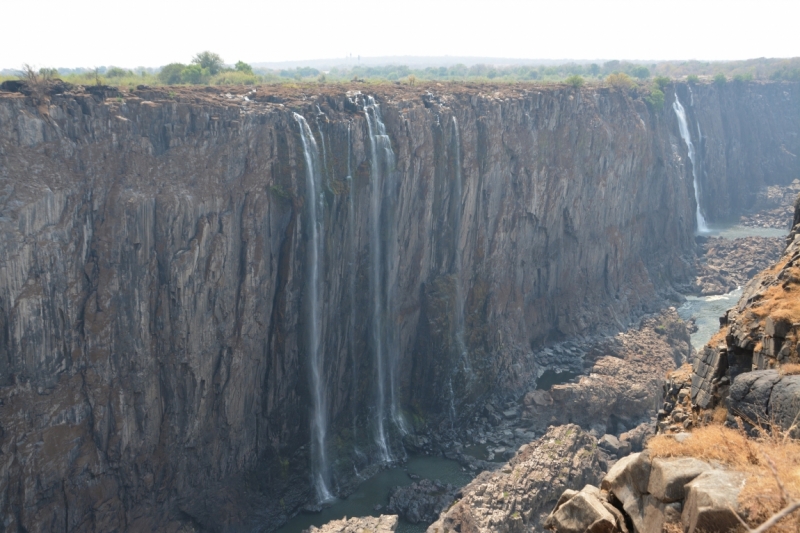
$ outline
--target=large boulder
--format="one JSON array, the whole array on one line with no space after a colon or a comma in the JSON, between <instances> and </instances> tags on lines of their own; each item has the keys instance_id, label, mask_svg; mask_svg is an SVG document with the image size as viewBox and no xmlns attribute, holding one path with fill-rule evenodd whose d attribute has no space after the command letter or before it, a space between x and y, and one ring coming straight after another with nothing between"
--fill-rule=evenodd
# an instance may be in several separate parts
<instances>
[{"instance_id":1,"label":"large boulder","mask_svg":"<svg viewBox=\"0 0 800 533\"><path fill-rule=\"evenodd\" d=\"M600 492L596 487L589 485L560 505L549 515L544 525L546 529L550 529L558 533L610 533L618 531L616 517L606 507L601 499Z\"/></svg>"},{"instance_id":2,"label":"large boulder","mask_svg":"<svg viewBox=\"0 0 800 533\"><path fill-rule=\"evenodd\" d=\"M738 508L737 498L745 482L745 475L739 472L723 470L705 471L686 485L686 496L682 516L682 520L686 533L705 532L726 532L735 528L739 523L733 510Z\"/></svg>"},{"instance_id":3,"label":"large boulder","mask_svg":"<svg viewBox=\"0 0 800 533\"><path fill-rule=\"evenodd\" d=\"M678 458L658 458L653 460L648 485L647 492L660 501L665 503L674 502L684 499L684 486L704 472L712 469L708 463L691 457L682 457Z\"/></svg>"},{"instance_id":4,"label":"large boulder","mask_svg":"<svg viewBox=\"0 0 800 533\"><path fill-rule=\"evenodd\" d=\"M612 493L622 505L625 512L630 518L636 531L644 531L644 497L647 493L651 469L650 455L648 451L630 455L618 461L603 479L601 483L601 489Z\"/></svg>"},{"instance_id":5,"label":"large boulder","mask_svg":"<svg viewBox=\"0 0 800 533\"><path fill-rule=\"evenodd\" d=\"M800 439L800 426L794 425L797 421L797 417L800 412L800 375L782 376L784 377L774 385L770 399L769 409L770 419L773 420L785 430L792 428L790 433L792 438Z\"/></svg>"},{"instance_id":6,"label":"large boulder","mask_svg":"<svg viewBox=\"0 0 800 533\"><path fill-rule=\"evenodd\" d=\"M729 392L728 405L730 416L744 416L746 422L759 422L768 420L768 406L773 387L782 378L776 370L759 370L740 374L735 378Z\"/></svg>"}]
</instances>

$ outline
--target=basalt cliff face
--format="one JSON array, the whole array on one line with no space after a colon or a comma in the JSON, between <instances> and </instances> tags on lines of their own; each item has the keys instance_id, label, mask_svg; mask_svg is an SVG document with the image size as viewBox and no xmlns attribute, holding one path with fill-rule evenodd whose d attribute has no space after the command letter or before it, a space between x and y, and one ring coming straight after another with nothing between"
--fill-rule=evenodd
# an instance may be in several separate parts
<instances>
[{"instance_id":1,"label":"basalt cliff face","mask_svg":"<svg viewBox=\"0 0 800 533\"><path fill-rule=\"evenodd\" d=\"M342 490L355 471L403 454L400 438L440 416L459 418L474 400L495 389L519 390L542 372L535 353L545 343L625 324L690 280L696 210L692 173L668 92L666 109L652 110L637 95L608 89L434 86L426 88L377 88L371 97L333 88L287 94L267 88L236 95L178 89L175 95L143 88L130 94L74 89L40 98L0 92L0 512L4 531L176 530L187 525L219 530L271 529L321 489ZM788 183L800 174L800 90L796 84L733 84L675 88L699 137L701 204L711 220L727 217L756 193L753 184Z\"/></svg>"}]
</instances>

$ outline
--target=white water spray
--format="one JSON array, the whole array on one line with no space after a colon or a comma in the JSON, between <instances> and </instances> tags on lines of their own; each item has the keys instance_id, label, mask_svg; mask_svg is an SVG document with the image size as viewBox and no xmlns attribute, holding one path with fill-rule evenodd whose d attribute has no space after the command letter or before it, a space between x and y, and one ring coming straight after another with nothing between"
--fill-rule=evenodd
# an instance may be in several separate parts
<instances>
[{"instance_id":1,"label":"white water spray","mask_svg":"<svg viewBox=\"0 0 800 533\"><path fill-rule=\"evenodd\" d=\"M319 280L321 245L320 233L324 232L321 214L322 204L318 191L319 183L319 156L316 142L308 125L302 116L295 112L294 117L300 127L306 170L307 205L310 235L310 242L308 247L309 257L307 272L308 307L307 312L308 326L307 330L312 403L311 429L312 475L318 501L323 502L333 499L329 486L329 471L325 443L327 427L327 417L322 377L324 363L320 340L320 323Z\"/></svg>"},{"instance_id":2,"label":"white water spray","mask_svg":"<svg viewBox=\"0 0 800 533\"><path fill-rule=\"evenodd\" d=\"M697 167L695 155L695 149L693 144L688 126L685 110L681 104L676 93L673 108L678 119L680 134L687 147L688 154L692 167L693 184L696 203L696 213L697 229L698 233L707 233L709 230L704 217L701 211Z\"/></svg>"}]
</instances>

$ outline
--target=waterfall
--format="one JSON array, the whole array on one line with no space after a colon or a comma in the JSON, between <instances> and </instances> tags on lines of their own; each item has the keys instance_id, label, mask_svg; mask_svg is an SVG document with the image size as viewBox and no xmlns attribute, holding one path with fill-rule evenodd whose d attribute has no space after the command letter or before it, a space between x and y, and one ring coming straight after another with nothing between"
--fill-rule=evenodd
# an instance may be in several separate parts
<instances>
[{"instance_id":1,"label":"waterfall","mask_svg":"<svg viewBox=\"0 0 800 533\"><path fill-rule=\"evenodd\" d=\"M463 287L463 248L461 244L462 238L462 226L463 210L462 206L463 198L463 187L460 132L457 120L454 115L452 119L454 135L455 153L455 189L453 193L455 200L453 236L454 242L454 268L456 277L455 304L455 313L456 322L455 335L456 345L461 361L462 369L469 378L472 374L465 338L465 319Z\"/></svg>"},{"instance_id":2,"label":"waterfall","mask_svg":"<svg viewBox=\"0 0 800 533\"><path fill-rule=\"evenodd\" d=\"M356 443L358 442L357 433L358 426L356 397L358 388L358 369L355 344L356 326L356 291L357 259L356 226L357 222L355 212L355 186L351 166L352 155L351 132L351 123L347 123L347 180L349 185L348 198L348 231L349 251L348 294L350 313L348 328L348 350L350 354L352 394L353 398L352 413L352 424L353 440L356 453L359 453Z\"/></svg>"},{"instance_id":3,"label":"waterfall","mask_svg":"<svg viewBox=\"0 0 800 533\"><path fill-rule=\"evenodd\" d=\"M371 165L370 174L371 188L369 222L370 233L369 240L370 255L369 284L371 300L371 337L377 376L376 408L377 414L375 439L380 451L382 460L389 462L393 459L389 448L385 420L387 413L401 433L406 431L405 424L399 412L396 394L396 370L398 355L394 332L388 330L387 323L394 324L395 320L387 320L387 315L394 310L389 267L394 256L395 236L391 213L383 213L383 201L385 190L390 192L393 185L391 174L395 165L395 156L380 113L380 109L373 97L367 97L364 107L369 136Z\"/></svg>"},{"instance_id":4,"label":"waterfall","mask_svg":"<svg viewBox=\"0 0 800 533\"><path fill-rule=\"evenodd\" d=\"M700 203L700 199L695 149L692 142L685 111L678 98L676 92L673 107L678 119L680 134L687 147L688 154L692 167L693 184L696 203L696 213L697 229L698 233L707 233L709 230L704 217L701 211Z\"/></svg>"},{"instance_id":5,"label":"waterfall","mask_svg":"<svg viewBox=\"0 0 800 533\"><path fill-rule=\"evenodd\" d=\"M294 117L300 127L306 170L306 203L308 210L308 224L310 232L310 241L308 245L308 262L306 278L307 302L307 346L309 358L312 403L311 428L312 479L320 502L334 499L329 489L329 472L325 442L327 427L327 418L323 380L324 361L322 352L320 331L321 321L319 290L320 259L322 242L320 236L324 229L321 213L323 205L319 191L319 155L317 145L309 126L301 115L294 113Z\"/></svg>"}]
</instances>

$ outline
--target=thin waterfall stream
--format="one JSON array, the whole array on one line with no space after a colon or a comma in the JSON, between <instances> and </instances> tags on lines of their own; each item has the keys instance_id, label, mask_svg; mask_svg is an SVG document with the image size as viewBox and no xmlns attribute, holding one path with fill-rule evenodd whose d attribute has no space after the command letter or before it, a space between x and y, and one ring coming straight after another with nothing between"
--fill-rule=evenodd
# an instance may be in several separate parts
<instances>
[{"instance_id":1,"label":"thin waterfall stream","mask_svg":"<svg viewBox=\"0 0 800 533\"><path fill-rule=\"evenodd\" d=\"M326 449L327 416L323 381L324 361L321 345L320 325L321 321L319 293L321 244L320 234L324 232L323 220L321 216L322 206L319 189L319 155L315 139L305 119L295 112L294 117L300 127L306 170L307 203L309 233L307 279L308 302L307 307L307 336L312 402L311 425L312 478L318 501L323 502L333 499L329 486L330 475Z\"/></svg>"},{"instance_id":2,"label":"thin waterfall stream","mask_svg":"<svg viewBox=\"0 0 800 533\"><path fill-rule=\"evenodd\" d=\"M695 148L691 138L690 132L684 107L682 106L676 92L673 107L678 119L680 135L687 147L688 154L692 167L693 184L696 203L696 215L697 229L698 233L708 233L709 230L705 218L702 214L698 178L698 174Z\"/></svg>"}]
</instances>

